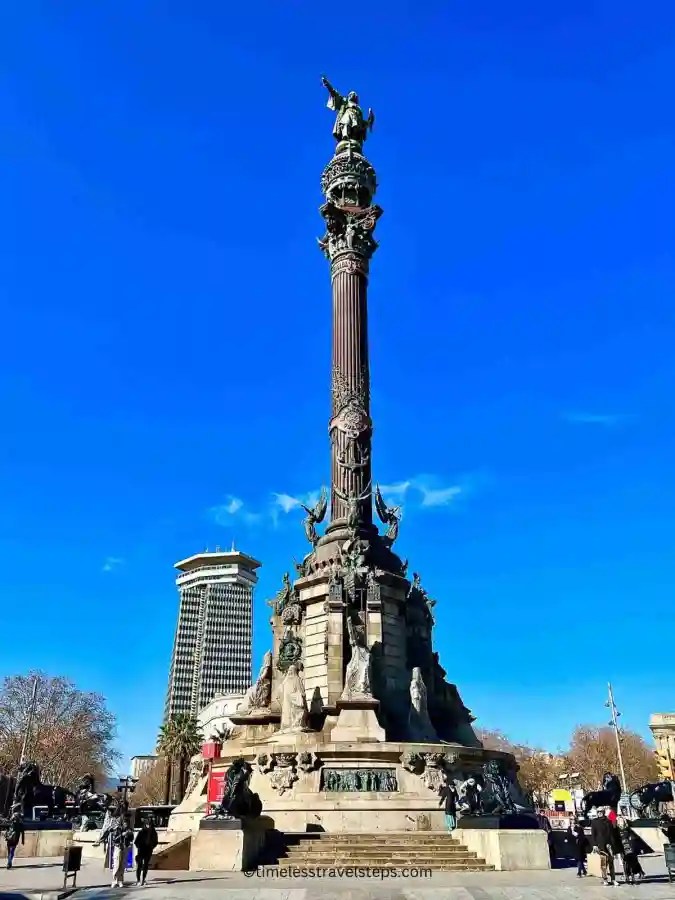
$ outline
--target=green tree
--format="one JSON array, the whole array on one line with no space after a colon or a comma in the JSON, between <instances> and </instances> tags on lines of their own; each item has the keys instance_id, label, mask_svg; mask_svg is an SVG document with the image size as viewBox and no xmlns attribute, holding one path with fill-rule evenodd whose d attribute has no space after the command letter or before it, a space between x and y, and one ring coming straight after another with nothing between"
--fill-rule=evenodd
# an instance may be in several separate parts
<instances>
[{"instance_id":1,"label":"green tree","mask_svg":"<svg viewBox=\"0 0 675 900\"><path fill-rule=\"evenodd\" d=\"M188 714L176 714L161 726L158 747L159 754L167 759L166 769L165 798L166 803L170 803L172 792L172 774L174 765L178 762L178 789L173 792L180 804L186 787L186 777L189 760L200 750L203 742L203 737L195 717Z\"/></svg>"}]
</instances>

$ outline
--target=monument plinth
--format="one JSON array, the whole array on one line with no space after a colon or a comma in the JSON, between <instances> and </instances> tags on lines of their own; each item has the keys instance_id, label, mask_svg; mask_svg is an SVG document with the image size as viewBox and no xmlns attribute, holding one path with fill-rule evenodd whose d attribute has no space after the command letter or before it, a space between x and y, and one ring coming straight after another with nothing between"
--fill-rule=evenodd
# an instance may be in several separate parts
<instances>
[{"instance_id":1,"label":"monument plinth","mask_svg":"<svg viewBox=\"0 0 675 900\"><path fill-rule=\"evenodd\" d=\"M334 119L335 153L323 171L321 183L325 201L320 209L327 230L318 243L329 261L332 298L331 406L328 430L330 449L330 491L323 490L315 505L305 507L304 532L311 549L297 566L295 581L288 572L271 606L272 647L243 706L231 720L239 727L211 766L223 768L241 756L253 766L251 788L260 795L264 811L281 831L325 830L330 831L401 831L444 827L438 792L450 779L481 781L483 802L493 795L494 805L504 808L504 790L519 797L512 756L484 751L471 726L473 719L454 684L448 682L432 644L434 602L393 549L399 535L400 508L389 506L373 479L367 292L370 262L377 245L373 233L383 210L372 201L377 189L376 173L362 149L375 120L372 111L364 116L355 93L342 96L324 79ZM330 508L329 522L322 536L317 529ZM373 500L383 533L373 522Z\"/></svg>"}]
</instances>

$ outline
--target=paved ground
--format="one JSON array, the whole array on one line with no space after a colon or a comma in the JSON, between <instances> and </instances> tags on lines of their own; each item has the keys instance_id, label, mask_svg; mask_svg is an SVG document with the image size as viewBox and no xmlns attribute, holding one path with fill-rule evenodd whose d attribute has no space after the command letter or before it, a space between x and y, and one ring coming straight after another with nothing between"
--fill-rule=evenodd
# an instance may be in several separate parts
<instances>
[{"instance_id":1,"label":"paved ground","mask_svg":"<svg viewBox=\"0 0 675 900\"><path fill-rule=\"evenodd\" d=\"M675 883L670 886L664 873L663 856L642 859L647 879L635 887L623 885L615 889L603 887L597 878L577 879L573 868L545 872L479 873L436 873L429 877L330 877L296 878L226 873L151 872L146 887L136 887L131 878L124 890L111 890L106 873L98 861L85 860L78 881L79 889L71 900L106 900L126 895L134 900L276 900L376 900L517 900L596 900L616 890L624 900L675 900ZM55 900L62 884L61 860L19 860L13 871L0 870L0 896L3 900L44 897Z\"/></svg>"}]
</instances>

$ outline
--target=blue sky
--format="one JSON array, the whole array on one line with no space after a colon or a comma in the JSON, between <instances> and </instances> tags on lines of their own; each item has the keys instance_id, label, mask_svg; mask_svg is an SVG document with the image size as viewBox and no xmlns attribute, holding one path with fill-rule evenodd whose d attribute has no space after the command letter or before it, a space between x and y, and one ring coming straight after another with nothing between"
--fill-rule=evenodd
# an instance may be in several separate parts
<instances>
[{"instance_id":1,"label":"blue sky","mask_svg":"<svg viewBox=\"0 0 675 900\"><path fill-rule=\"evenodd\" d=\"M177 605L172 562L206 547L237 545L264 562L256 598L255 659L269 646L267 598L278 588L283 571L307 550L297 508L274 495L304 496L328 480L330 295L327 266L314 241L321 232L319 176L332 151L331 120L319 79L324 71L342 91L356 89L378 117L367 151L378 172L382 207L370 292L375 479L398 487L406 507L398 549L437 600L437 645L447 672L483 725L555 749L579 721L604 722L606 681L612 679L625 724L645 732L649 712L673 707L675 415L672 84L675 80L675 12L667 3L399 2L364 4L357 17L317 3L27 2L6 5L0 37L0 192L3 197L0 284L4 339L0 363L3 439L0 444L0 556L5 623L0 675L41 667L105 694L120 720L120 746L126 755L151 751L161 713Z\"/></svg>"}]
</instances>

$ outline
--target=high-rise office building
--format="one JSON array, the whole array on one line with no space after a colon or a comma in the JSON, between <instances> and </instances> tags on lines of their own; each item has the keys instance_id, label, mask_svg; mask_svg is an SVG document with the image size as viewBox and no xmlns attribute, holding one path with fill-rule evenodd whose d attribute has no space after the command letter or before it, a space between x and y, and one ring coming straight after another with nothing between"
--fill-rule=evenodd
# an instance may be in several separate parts
<instances>
[{"instance_id":1,"label":"high-rise office building","mask_svg":"<svg viewBox=\"0 0 675 900\"><path fill-rule=\"evenodd\" d=\"M234 549L228 552L217 551L197 554L175 564L180 573L176 580L180 601L165 708L165 720L179 712L195 715L218 694L242 693L251 685L252 605L253 588L257 581L256 569L261 565L258 561Z\"/></svg>"}]
</instances>

